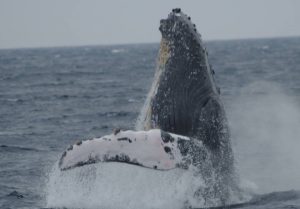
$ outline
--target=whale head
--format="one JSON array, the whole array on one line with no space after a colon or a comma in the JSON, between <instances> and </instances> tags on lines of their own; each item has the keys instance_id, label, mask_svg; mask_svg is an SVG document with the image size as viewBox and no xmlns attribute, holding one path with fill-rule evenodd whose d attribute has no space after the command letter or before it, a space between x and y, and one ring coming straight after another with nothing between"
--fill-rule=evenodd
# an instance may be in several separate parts
<instances>
[{"instance_id":1,"label":"whale head","mask_svg":"<svg viewBox=\"0 0 300 209\"><path fill-rule=\"evenodd\" d=\"M161 19L160 21L160 25L159 29L162 35L162 39L164 39L164 41L167 41L169 45L178 48L183 49L187 49L187 50L191 47L199 45L201 41L201 36L197 31L195 24L192 23L190 17L181 12L181 9L177 8L178 9L173 9L166 19Z\"/></svg>"},{"instance_id":2,"label":"whale head","mask_svg":"<svg viewBox=\"0 0 300 209\"><path fill-rule=\"evenodd\" d=\"M173 9L166 19L161 19L159 29L162 35L155 78L147 99L145 107L145 115L141 116L142 125L141 129L159 128L171 132L185 135L193 137L196 135L198 124L202 109L215 94L218 99L218 91L213 76L214 72L208 63L207 53L201 39L201 35L197 31L195 25L191 22L191 18L186 15L179 9Z\"/></svg>"}]
</instances>

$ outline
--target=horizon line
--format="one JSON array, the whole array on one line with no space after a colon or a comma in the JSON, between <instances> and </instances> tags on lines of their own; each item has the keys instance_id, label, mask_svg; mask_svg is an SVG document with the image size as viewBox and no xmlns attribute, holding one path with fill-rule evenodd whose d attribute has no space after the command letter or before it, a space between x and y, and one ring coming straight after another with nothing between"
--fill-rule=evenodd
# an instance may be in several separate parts
<instances>
[{"instance_id":1,"label":"horizon line","mask_svg":"<svg viewBox=\"0 0 300 209\"><path fill-rule=\"evenodd\" d=\"M119 43L115 43L103 44L105 43L100 44L94 43L96 44L77 44L79 45L73 44L75 45L69 44L64 45L42 46L44 45L38 46L29 46L11 47L7 47L1 48L0 46L0 50L16 50L35 49L58 48L68 48L87 47L91 47L112 46L117 46L136 45L159 44L159 40L158 42L137 42ZM206 39L201 39L205 42L218 42L237 41L256 40L276 39L299 38L300 38L300 35L288 35L286 36L282 36L258 37L238 38L234 38Z\"/></svg>"}]
</instances>

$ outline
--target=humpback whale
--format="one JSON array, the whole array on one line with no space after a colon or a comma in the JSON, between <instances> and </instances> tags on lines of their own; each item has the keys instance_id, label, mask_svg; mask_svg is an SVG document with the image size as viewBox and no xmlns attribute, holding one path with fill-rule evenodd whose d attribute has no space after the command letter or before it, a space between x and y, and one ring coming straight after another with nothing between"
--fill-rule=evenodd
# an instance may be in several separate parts
<instances>
[{"instance_id":1,"label":"humpback whale","mask_svg":"<svg viewBox=\"0 0 300 209\"><path fill-rule=\"evenodd\" d=\"M64 171L89 164L103 162L118 162L131 164L161 171L165 171L176 168L188 169L192 165L196 170L196 174L202 177L207 185L199 189L195 195L203 196L208 203L211 199L219 204L227 204L232 189L236 188L233 155L231 146L229 129L224 107L220 99L220 91L215 82L213 70L208 62L208 53L196 28L191 19L176 7L166 18L161 20L159 29L162 35L159 52L158 60L153 82L137 122L135 131L129 130L125 131L117 130L113 133L102 137L79 142L69 147L62 155L59 161L59 168Z\"/></svg>"}]
</instances>

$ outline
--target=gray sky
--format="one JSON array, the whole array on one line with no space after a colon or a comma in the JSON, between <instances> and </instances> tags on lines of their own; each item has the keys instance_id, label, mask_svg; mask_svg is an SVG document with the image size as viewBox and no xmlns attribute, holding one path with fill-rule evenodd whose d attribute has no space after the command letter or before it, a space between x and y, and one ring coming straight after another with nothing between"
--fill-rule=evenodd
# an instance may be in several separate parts
<instances>
[{"instance_id":1,"label":"gray sky","mask_svg":"<svg viewBox=\"0 0 300 209\"><path fill-rule=\"evenodd\" d=\"M184 1L174 0L91 0L0 0L0 48L55 46L85 45L130 43L159 42L160 36L158 29L160 19L166 17L173 7L181 7L185 13L190 16L205 40L222 39L231 39L286 36L300 36L300 0L188 0Z\"/></svg>"}]
</instances>

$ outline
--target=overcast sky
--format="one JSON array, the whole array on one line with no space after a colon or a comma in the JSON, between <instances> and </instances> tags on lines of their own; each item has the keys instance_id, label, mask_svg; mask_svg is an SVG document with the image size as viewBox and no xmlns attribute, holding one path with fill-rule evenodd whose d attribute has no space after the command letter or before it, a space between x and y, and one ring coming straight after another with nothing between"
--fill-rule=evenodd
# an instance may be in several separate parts
<instances>
[{"instance_id":1,"label":"overcast sky","mask_svg":"<svg viewBox=\"0 0 300 209\"><path fill-rule=\"evenodd\" d=\"M256 38L261 37L300 36L300 0L185 0L105 0L0 0L0 48L32 47L86 45L156 42L160 41L160 34L158 30L160 19L166 17L173 7L181 7L184 12L190 16L205 40L224 39Z\"/></svg>"}]
</instances>

